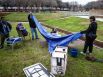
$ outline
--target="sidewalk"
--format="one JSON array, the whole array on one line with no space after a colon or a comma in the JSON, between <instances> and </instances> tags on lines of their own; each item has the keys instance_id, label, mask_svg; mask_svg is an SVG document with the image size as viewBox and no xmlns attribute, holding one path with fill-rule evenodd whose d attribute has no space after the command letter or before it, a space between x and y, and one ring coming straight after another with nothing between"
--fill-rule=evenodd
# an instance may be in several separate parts
<instances>
[{"instance_id":1,"label":"sidewalk","mask_svg":"<svg viewBox=\"0 0 103 77\"><path fill-rule=\"evenodd\" d=\"M78 17L88 19L89 19L89 16L75 16ZM103 22L103 18L96 18L97 21L99 21Z\"/></svg>"}]
</instances>

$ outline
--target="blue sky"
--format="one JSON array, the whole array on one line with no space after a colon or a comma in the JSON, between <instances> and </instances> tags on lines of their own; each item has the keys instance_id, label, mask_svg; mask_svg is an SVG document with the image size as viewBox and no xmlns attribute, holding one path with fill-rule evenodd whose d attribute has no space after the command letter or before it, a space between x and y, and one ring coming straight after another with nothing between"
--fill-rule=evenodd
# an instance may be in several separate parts
<instances>
[{"instance_id":1,"label":"blue sky","mask_svg":"<svg viewBox=\"0 0 103 77\"><path fill-rule=\"evenodd\" d=\"M83 5L89 2L94 1L98 1L96 0L61 0L64 2L70 2L74 1L78 2L78 3Z\"/></svg>"}]
</instances>

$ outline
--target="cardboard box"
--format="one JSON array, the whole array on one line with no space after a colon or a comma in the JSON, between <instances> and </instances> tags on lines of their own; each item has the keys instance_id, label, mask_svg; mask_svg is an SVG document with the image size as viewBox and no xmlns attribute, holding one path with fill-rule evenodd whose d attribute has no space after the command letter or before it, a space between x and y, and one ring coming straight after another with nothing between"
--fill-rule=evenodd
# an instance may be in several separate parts
<instances>
[{"instance_id":1,"label":"cardboard box","mask_svg":"<svg viewBox=\"0 0 103 77\"><path fill-rule=\"evenodd\" d=\"M67 62L67 55L68 47L58 46L57 46L52 54L51 59L51 73L55 74L56 76L58 74L63 76L64 75L65 75L66 68Z\"/></svg>"}]
</instances>

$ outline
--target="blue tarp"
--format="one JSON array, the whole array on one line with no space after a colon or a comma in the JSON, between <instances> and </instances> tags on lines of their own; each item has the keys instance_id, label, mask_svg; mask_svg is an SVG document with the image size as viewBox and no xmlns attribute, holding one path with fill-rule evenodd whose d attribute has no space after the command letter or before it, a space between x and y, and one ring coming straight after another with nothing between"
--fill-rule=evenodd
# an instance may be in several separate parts
<instances>
[{"instance_id":1,"label":"blue tarp","mask_svg":"<svg viewBox=\"0 0 103 77\"><path fill-rule=\"evenodd\" d=\"M46 32L48 31L40 24L40 21L39 23L35 16L32 17L32 18L36 24L37 27L42 36L45 38L48 44L48 49L50 53L52 53L56 46L68 46L69 43L80 38L82 35L81 33L69 34L65 36L59 37L61 36L53 36L50 32Z\"/></svg>"}]
</instances>

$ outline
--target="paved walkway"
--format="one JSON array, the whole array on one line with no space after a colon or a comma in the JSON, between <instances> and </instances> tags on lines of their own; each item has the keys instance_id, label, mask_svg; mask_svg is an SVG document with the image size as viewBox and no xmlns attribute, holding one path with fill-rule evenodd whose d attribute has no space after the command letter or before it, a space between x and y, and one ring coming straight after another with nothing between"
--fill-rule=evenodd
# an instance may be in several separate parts
<instances>
[{"instance_id":1,"label":"paved walkway","mask_svg":"<svg viewBox=\"0 0 103 77\"><path fill-rule=\"evenodd\" d=\"M77 17L89 19L89 16L75 16ZM103 18L96 18L97 21L99 21L103 22Z\"/></svg>"}]
</instances>

